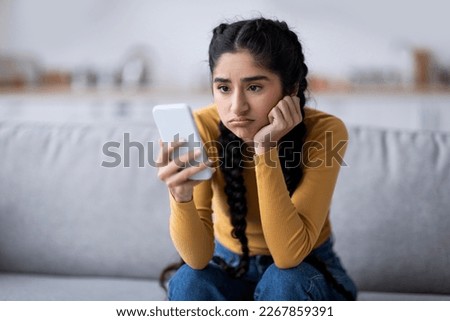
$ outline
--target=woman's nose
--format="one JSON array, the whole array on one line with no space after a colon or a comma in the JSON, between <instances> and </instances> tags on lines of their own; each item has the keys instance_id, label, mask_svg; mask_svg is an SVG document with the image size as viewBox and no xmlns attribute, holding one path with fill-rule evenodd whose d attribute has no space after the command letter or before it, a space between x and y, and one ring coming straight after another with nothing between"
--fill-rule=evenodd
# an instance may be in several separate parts
<instances>
[{"instance_id":1,"label":"woman's nose","mask_svg":"<svg viewBox=\"0 0 450 321\"><path fill-rule=\"evenodd\" d=\"M231 103L231 111L237 115L241 115L248 111L249 107L245 96L243 92L237 90L237 91L234 92Z\"/></svg>"}]
</instances>

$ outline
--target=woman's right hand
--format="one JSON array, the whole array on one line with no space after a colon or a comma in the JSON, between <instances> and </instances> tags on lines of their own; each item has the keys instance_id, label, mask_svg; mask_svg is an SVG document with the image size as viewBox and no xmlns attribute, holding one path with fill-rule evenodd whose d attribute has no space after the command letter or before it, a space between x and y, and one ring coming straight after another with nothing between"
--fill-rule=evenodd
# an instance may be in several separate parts
<instances>
[{"instance_id":1,"label":"woman's right hand","mask_svg":"<svg viewBox=\"0 0 450 321\"><path fill-rule=\"evenodd\" d=\"M178 142L164 143L160 140L160 151L157 163L159 179L165 182L171 194L177 202L188 202L192 200L194 186L202 182L199 180L191 180L188 178L196 173L201 171L206 168L209 164L195 162L194 159L200 155L201 151L197 149L182 155L176 160L171 159L171 156L176 149L182 146L183 142ZM196 166L186 167L185 164L192 164L194 163L199 164Z\"/></svg>"}]
</instances>

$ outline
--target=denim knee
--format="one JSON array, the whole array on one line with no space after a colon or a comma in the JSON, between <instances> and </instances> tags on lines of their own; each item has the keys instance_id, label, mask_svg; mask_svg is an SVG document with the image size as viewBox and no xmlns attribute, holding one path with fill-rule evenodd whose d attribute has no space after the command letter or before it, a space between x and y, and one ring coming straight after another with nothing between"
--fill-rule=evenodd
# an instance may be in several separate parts
<instances>
[{"instance_id":1,"label":"denim knee","mask_svg":"<svg viewBox=\"0 0 450 321\"><path fill-rule=\"evenodd\" d=\"M168 299L171 301L195 301L226 300L217 285L218 281L221 277L221 271L209 265L205 269L199 270L193 269L186 264L184 264L172 277L169 281L168 286Z\"/></svg>"},{"instance_id":2,"label":"denim knee","mask_svg":"<svg viewBox=\"0 0 450 321\"><path fill-rule=\"evenodd\" d=\"M323 275L310 265L307 263L301 263L299 266L288 269L280 269L273 264L265 271L255 290L254 299L264 301L290 301L294 300L298 301L311 300L319 300L321 295L320 291L317 287L317 284L324 283Z\"/></svg>"}]
</instances>

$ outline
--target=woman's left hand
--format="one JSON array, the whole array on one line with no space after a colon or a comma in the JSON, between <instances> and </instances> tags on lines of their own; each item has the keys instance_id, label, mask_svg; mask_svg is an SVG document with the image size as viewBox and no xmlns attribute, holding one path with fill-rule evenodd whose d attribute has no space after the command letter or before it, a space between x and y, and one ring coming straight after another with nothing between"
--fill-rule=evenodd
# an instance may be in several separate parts
<instances>
[{"instance_id":1,"label":"woman's left hand","mask_svg":"<svg viewBox=\"0 0 450 321\"><path fill-rule=\"evenodd\" d=\"M264 153L272 147L276 146L277 142L285 135L303 120L300 109L300 98L296 96L286 96L278 102L276 106L272 108L268 115L269 124L261 128L255 135L253 141L254 141L255 153L259 155Z\"/></svg>"}]
</instances>

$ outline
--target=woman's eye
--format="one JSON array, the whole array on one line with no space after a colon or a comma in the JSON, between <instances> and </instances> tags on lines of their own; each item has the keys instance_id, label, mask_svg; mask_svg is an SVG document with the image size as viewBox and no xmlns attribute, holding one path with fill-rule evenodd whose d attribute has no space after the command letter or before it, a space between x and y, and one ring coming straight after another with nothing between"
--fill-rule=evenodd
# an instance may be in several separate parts
<instances>
[{"instance_id":1,"label":"woman's eye","mask_svg":"<svg viewBox=\"0 0 450 321\"><path fill-rule=\"evenodd\" d=\"M257 92L261 90L261 86L255 85L250 85L248 88L249 90L253 92Z\"/></svg>"},{"instance_id":2,"label":"woman's eye","mask_svg":"<svg viewBox=\"0 0 450 321\"><path fill-rule=\"evenodd\" d=\"M222 93L226 93L230 91L230 88L228 86L220 85L222 86L218 86L218 90L222 92Z\"/></svg>"}]
</instances>

